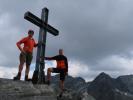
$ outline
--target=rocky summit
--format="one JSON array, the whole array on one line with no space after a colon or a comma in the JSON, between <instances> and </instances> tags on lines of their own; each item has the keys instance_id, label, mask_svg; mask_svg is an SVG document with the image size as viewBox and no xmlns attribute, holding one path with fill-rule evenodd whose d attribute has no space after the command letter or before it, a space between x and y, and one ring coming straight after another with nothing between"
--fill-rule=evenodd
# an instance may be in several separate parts
<instances>
[{"instance_id":1,"label":"rocky summit","mask_svg":"<svg viewBox=\"0 0 133 100\"><path fill-rule=\"evenodd\" d=\"M4 79L0 78L0 100L95 100L92 96L87 93L87 91L85 91L81 94L79 95L78 93L80 92L77 92L83 89L84 90L82 86L80 85L84 85L84 87L86 83L85 82L82 78L74 78L70 76L67 77L66 82L66 88L63 94L62 98L58 98L58 96L60 92L58 81L59 81L59 75L57 75L52 78L52 80L53 80L51 85L50 86L46 85L33 85L32 82L18 81L14 81L11 79ZM70 85L70 80L74 83ZM77 89L78 91L76 91ZM74 84L75 83L77 84Z\"/></svg>"},{"instance_id":2,"label":"rocky summit","mask_svg":"<svg viewBox=\"0 0 133 100\"><path fill-rule=\"evenodd\" d=\"M14 81L10 79L0 79L0 100L56 100L56 96L53 89L50 87L46 85L34 85L30 82L16 81Z\"/></svg>"},{"instance_id":3,"label":"rocky summit","mask_svg":"<svg viewBox=\"0 0 133 100\"><path fill-rule=\"evenodd\" d=\"M75 77L67 76L66 78L65 85L65 89L62 97L60 98L58 98L59 92L60 94L59 83L59 75L54 76L52 77L52 81L50 86L46 85L34 85L30 82L20 81L14 81L10 79L0 79L0 100L133 100L133 75L128 75L120 76L117 78L113 78L109 76L109 75L105 73L101 73L91 82L85 82L85 80L83 78L79 77Z\"/></svg>"}]
</instances>

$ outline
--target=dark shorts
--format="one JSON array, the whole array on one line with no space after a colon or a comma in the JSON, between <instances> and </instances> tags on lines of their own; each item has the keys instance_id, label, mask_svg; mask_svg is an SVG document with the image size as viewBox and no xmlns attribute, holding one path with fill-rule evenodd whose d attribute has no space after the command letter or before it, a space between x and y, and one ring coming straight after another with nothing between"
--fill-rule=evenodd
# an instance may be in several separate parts
<instances>
[{"instance_id":1,"label":"dark shorts","mask_svg":"<svg viewBox=\"0 0 133 100\"><path fill-rule=\"evenodd\" d=\"M52 74L53 73L60 73L60 80L64 81L65 79L65 70L63 69L56 68L52 68L53 70Z\"/></svg>"},{"instance_id":2,"label":"dark shorts","mask_svg":"<svg viewBox=\"0 0 133 100\"><path fill-rule=\"evenodd\" d=\"M27 65L30 65L33 57L32 54L33 53L20 53L19 60L20 58L20 62L26 62Z\"/></svg>"}]
</instances>

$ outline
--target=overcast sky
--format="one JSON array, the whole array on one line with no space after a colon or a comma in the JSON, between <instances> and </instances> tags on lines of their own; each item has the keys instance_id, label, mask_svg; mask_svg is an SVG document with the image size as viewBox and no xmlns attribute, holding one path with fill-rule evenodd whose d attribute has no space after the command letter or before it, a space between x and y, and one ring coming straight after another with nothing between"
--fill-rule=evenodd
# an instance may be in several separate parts
<instances>
[{"instance_id":1,"label":"overcast sky","mask_svg":"<svg viewBox=\"0 0 133 100\"><path fill-rule=\"evenodd\" d=\"M26 11L30 11L39 17L40 17L42 8L47 7L49 10L49 24L56 28L60 31L59 36L53 36L48 33L46 49L46 56L53 56L58 54L58 48L64 48L65 54L68 58L69 62L69 74L73 76L79 76L84 78L87 80L91 80L97 76L101 72L105 72L109 74L113 77L116 77L120 75L133 74L133 8L132 3L133 5L133 0L20 0L10 0L12 1L6 0L0 0L0 47L1 45L0 52L0 77L4 77L11 78L16 74L19 62L18 57L20 52L16 46L16 42L27 35L27 31L32 28L35 32L34 38L37 40L38 38L39 28L23 18ZM34 57L33 62L31 66L31 75L35 66L34 66L36 54L36 48L34 51ZM51 64L48 64L52 62L46 62L47 67L55 66L55 62Z\"/></svg>"}]
</instances>

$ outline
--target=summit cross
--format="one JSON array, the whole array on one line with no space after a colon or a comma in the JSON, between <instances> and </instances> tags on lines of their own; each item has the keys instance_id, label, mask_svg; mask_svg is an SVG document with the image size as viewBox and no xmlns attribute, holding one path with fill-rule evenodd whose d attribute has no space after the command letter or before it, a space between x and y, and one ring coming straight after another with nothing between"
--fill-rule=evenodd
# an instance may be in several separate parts
<instances>
[{"instance_id":1,"label":"summit cross","mask_svg":"<svg viewBox=\"0 0 133 100\"><path fill-rule=\"evenodd\" d=\"M59 31L50 25L48 23L48 16L49 10L47 8L43 8L42 11L41 15L41 19L36 16L30 12L29 11L24 14L24 18L34 24L38 26L39 27L40 27L38 40L39 46L38 44L37 50L36 63L35 70L32 77L32 82L35 84L41 84L45 83L45 74L44 70L45 66L45 61L42 59L40 59L45 57L46 43L47 32L51 33L52 35L57 36L59 33Z\"/></svg>"}]
</instances>

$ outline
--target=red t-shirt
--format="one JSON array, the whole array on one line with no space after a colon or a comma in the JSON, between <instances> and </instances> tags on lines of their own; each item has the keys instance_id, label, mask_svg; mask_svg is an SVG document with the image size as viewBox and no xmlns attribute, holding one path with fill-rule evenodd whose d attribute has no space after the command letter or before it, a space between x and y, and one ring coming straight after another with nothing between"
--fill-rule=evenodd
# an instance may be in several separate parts
<instances>
[{"instance_id":1,"label":"red t-shirt","mask_svg":"<svg viewBox=\"0 0 133 100\"><path fill-rule=\"evenodd\" d=\"M23 44L24 44L23 50L26 52L28 52L32 53L33 51L33 49L36 45L36 43L34 39L29 37L26 37L22 39L18 42L16 43Z\"/></svg>"}]
</instances>

